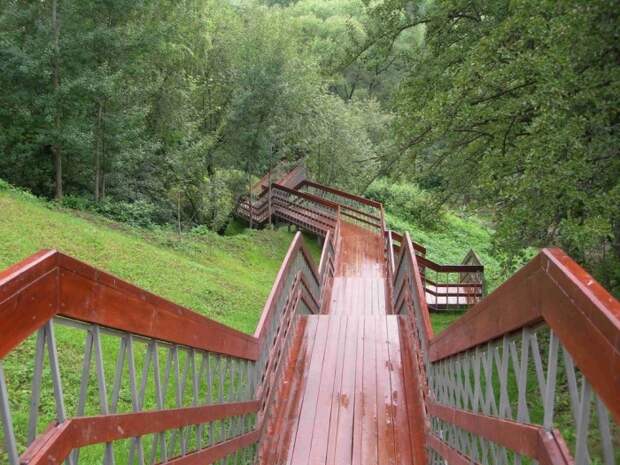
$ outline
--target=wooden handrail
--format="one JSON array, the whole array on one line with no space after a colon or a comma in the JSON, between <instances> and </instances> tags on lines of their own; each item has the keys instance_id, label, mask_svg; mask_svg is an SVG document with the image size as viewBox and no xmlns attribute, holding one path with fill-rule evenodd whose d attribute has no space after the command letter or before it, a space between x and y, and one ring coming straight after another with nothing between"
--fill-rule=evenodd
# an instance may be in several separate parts
<instances>
[{"instance_id":1,"label":"wooden handrail","mask_svg":"<svg viewBox=\"0 0 620 465\"><path fill-rule=\"evenodd\" d=\"M63 463L73 449L166 431L246 414L258 412L258 401L249 401L193 407L121 414L114 414L72 418L50 428L34 442L21 459L22 463L30 465L43 465L53 463ZM195 453L205 454L214 452L212 446ZM241 435L235 441L246 442ZM254 437L255 433L247 433Z\"/></svg>"},{"instance_id":2,"label":"wooden handrail","mask_svg":"<svg viewBox=\"0 0 620 465\"><path fill-rule=\"evenodd\" d=\"M255 361L258 355L258 346L254 338L130 284L123 280L54 250L40 252L0 274L0 335L0 358L2 358L29 336L56 315L164 341ZM193 332L186 331L191 325ZM131 312L125 311L129 307L133 308Z\"/></svg>"},{"instance_id":3,"label":"wooden handrail","mask_svg":"<svg viewBox=\"0 0 620 465\"><path fill-rule=\"evenodd\" d=\"M308 264L308 266L318 286L320 283L320 276L313 259L303 242L303 237L301 233L297 232L289 248L277 275L260 317L257 327L254 333L254 337L259 341L264 337L267 322L270 317L275 301L283 289L285 279L293 264L295 258L300 252Z\"/></svg>"},{"instance_id":4,"label":"wooden handrail","mask_svg":"<svg viewBox=\"0 0 620 465\"><path fill-rule=\"evenodd\" d=\"M305 180L297 186L297 189L302 188L305 186L310 186L348 199L353 200L368 206L371 206L378 209L383 205L379 202L375 201L331 187L327 186L309 180Z\"/></svg>"},{"instance_id":5,"label":"wooden handrail","mask_svg":"<svg viewBox=\"0 0 620 465\"><path fill-rule=\"evenodd\" d=\"M616 421L620 423L620 303L586 272L560 249L543 249L540 254L496 290L470 309L467 313L431 341L429 353L431 361L435 362L483 344L525 327L534 325L544 320L557 335L580 369L611 411Z\"/></svg>"},{"instance_id":6,"label":"wooden handrail","mask_svg":"<svg viewBox=\"0 0 620 465\"><path fill-rule=\"evenodd\" d=\"M446 273L469 273L484 272L484 265L479 265L443 264L439 264L425 257L419 256L418 259L418 263L422 266L430 269L434 271Z\"/></svg>"},{"instance_id":7,"label":"wooden handrail","mask_svg":"<svg viewBox=\"0 0 620 465\"><path fill-rule=\"evenodd\" d=\"M426 255L427 251L427 249L422 245L413 241L412 242L415 251L420 253L418 254L421 255ZM403 235L395 231L391 230L391 232L392 238L402 244L404 237ZM400 245L393 244L396 249L400 250ZM387 232L384 233L387 234Z\"/></svg>"},{"instance_id":8,"label":"wooden handrail","mask_svg":"<svg viewBox=\"0 0 620 465\"><path fill-rule=\"evenodd\" d=\"M330 208L336 209L339 205L338 203L327 200L315 195L289 188L285 186L274 183L272 185L272 189L281 190L290 194L301 197L308 200L321 204Z\"/></svg>"}]
</instances>

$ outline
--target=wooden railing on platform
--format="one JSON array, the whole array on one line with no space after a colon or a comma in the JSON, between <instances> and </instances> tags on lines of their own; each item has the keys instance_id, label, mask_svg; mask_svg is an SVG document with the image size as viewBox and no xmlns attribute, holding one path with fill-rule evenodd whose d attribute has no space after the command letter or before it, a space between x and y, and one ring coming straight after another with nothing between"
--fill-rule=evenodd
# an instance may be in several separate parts
<instances>
[{"instance_id":1,"label":"wooden railing on platform","mask_svg":"<svg viewBox=\"0 0 620 465\"><path fill-rule=\"evenodd\" d=\"M341 215L345 221L376 231L382 231L384 226L383 209L381 203L324 185L305 179L296 187L296 189L338 204L341 209Z\"/></svg>"},{"instance_id":2,"label":"wooden railing on platform","mask_svg":"<svg viewBox=\"0 0 620 465\"><path fill-rule=\"evenodd\" d=\"M3 447L0 452L10 464L90 463L162 463L179 464L212 463L225 459L226 463L253 463L263 426L279 386L279 376L298 313L319 313L324 290L334 273L339 237L339 220L336 215L333 230L328 231L319 267L315 266L298 232L294 238L272 289L254 336L247 335L172 303L56 251L43 251L0 273L0 415ZM15 400L27 391L29 412L14 411ZM27 386L20 384L31 366L33 373ZM78 380L68 387L66 379Z\"/></svg>"},{"instance_id":3,"label":"wooden railing on platform","mask_svg":"<svg viewBox=\"0 0 620 465\"><path fill-rule=\"evenodd\" d=\"M310 194L292 189L278 184L273 184L270 190L265 190L263 194L251 203L248 199L242 200L237 207L236 214L249 221L254 225L262 225L274 217L295 225L302 229L324 237L327 233L335 228L340 208L338 204Z\"/></svg>"},{"instance_id":4,"label":"wooden railing on platform","mask_svg":"<svg viewBox=\"0 0 620 465\"><path fill-rule=\"evenodd\" d=\"M425 291L425 299L430 309L435 310L467 308L481 300L484 295L484 267L472 250L467 254L462 264L448 265L439 264L426 257L426 248L412 241L412 246L418 259L422 281ZM396 266L396 258L400 252L404 237L396 232L387 230L384 234L385 240L386 261L388 270L388 274L390 278L394 275Z\"/></svg>"},{"instance_id":5,"label":"wooden railing on platform","mask_svg":"<svg viewBox=\"0 0 620 465\"><path fill-rule=\"evenodd\" d=\"M424 431L417 430L413 439L426 444L429 449L419 448L416 463L445 464L486 464L527 463L530 459L542 464L613 464L619 461L620 447L620 304L589 275L559 249L545 249L524 268L439 335L433 335L423 289L420 261L407 235L394 278L394 307L404 318L405 336L413 355L410 366L421 401L409 415Z\"/></svg>"}]
</instances>

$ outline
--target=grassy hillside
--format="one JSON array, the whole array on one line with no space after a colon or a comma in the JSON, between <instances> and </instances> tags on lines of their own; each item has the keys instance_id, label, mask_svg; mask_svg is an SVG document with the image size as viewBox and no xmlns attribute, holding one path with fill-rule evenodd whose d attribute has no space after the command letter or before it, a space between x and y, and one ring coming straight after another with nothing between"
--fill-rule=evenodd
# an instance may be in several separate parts
<instances>
[{"instance_id":1,"label":"grassy hillside","mask_svg":"<svg viewBox=\"0 0 620 465\"><path fill-rule=\"evenodd\" d=\"M234 229L235 235L223 236L208 232L179 235L169 231L136 229L114 223L101 217L62 209L22 192L0 185L0 270L44 248L55 248L173 301L245 332L253 332L275 277L293 236L286 228L275 231L254 231ZM3 360L18 442L25 445L34 355L34 335ZM56 331L67 412L72 415L76 412L84 345L84 333L60 326ZM47 362L40 408L39 431L43 430L56 415ZM117 338L102 337L106 378L113 379L116 356L119 349ZM129 385L122 385L119 411L129 411ZM87 414L98 414L98 401L95 390L90 388ZM83 463L99 463L101 450L84 450ZM154 407L155 398L150 383L145 400L145 408ZM320 254L316 241L311 240L306 242L315 258ZM8 460L2 450L2 433L0 428L0 464ZM136 349L136 364L140 367L145 354ZM122 452L118 451L117 463L123 463Z\"/></svg>"},{"instance_id":2,"label":"grassy hillside","mask_svg":"<svg viewBox=\"0 0 620 465\"><path fill-rule=\"evenodd\" d=\"M284 228L274 231L248 231L235 224L228 230L232 235L222 236L206 231L178 235L167 230L133 228L82 212L63 209L25 193L0 185L0 270L44 248L55 248L180 304L246 332L254 330L262 308L293 235ZM497 266L487 254L490 236L481 224L454 218L455 224L441 233L424 230L390 214L388 218L394 229L410 231L414 239L428 245L430 257L443 262L458 262L471 245L481 254L486 265ZM18 440L23 445L25 440L30 389L22 389L31 385L34 355L34 338L31 337L4 360ZM84 336L76 338L74 332L59 326L56 336L59 346L67 412L75 413L84 344ZM41 431L54 417L55 411L51 393L52 385L44 384L39 425ZM106 377L111 380L119 341L104 340L103 345ZM433 325L438 333L460 314L455 313L432 315ZM97 414L98 402L94 389L89 395L87 414ZM122 386L121 410L129 409L129 386ZM313 238L307 238L307 243L318 262L320 250ZM98 461L100 451L85 451L84 459ZM140 365L143 354L138 353L136 362ZM0 446L0 464L5 459ZM145 400L147 408L154 401Z\"/></svg>"},{"instance_id":3,"label":"grassy hillside","mask_svg":"<svg viewBox=\"0 0 620 465\"><path fill-rule=\"evenodd\" d=\"M59 210L47 203L20 192L5 190L0 192L0 269L18 261L43 248L55 248L129 281L148 290L243 331L252 332L282 260L293 236L284 228L277 231L248 231L232 236L219 236L213 233L178 235L172 232L131 229L98 217L80 217L77 212Z\"/></svg>"}]
</instances>

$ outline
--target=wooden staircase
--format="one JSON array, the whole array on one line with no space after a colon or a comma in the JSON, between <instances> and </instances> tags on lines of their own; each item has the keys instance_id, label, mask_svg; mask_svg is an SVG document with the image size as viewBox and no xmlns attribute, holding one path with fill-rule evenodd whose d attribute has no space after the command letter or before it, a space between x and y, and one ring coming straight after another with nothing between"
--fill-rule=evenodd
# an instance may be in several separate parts
<instances>
[{"instance_id":1,"label":"wooden staircase","mask_svg":"<svg viewBox=\"0 0 620 465\"><path fill-rule=\"evenodd\" d=\"M253 335L242 334L58 252L45 250L0 273L0 463L17 464L258 464L474 464L615 465L620 459L620 303L559 249L546 249L490 295L484 297L483 268L472 252L461 265L440 265L426 258L426 248L386 228L381 204L306 180L300 166L273 183L265 176L236 212L257 227L277 218L323 237L323 250L317 267L298 233L290 246ZM469 308L454 324L436 336L432 330L429 309ZM30 393L30 411L16 411L11 400L16 390ZM83 358L66 360L64 346L83 342ZM7 357L17 357L23 367L19 373L2 368ZM67 392L66 376L79 380L79 390ZM102 347L117 348L116 360L107 360ZM19 382L25 371L32 374L30 383Z\"/></svg>"}]
</instances>

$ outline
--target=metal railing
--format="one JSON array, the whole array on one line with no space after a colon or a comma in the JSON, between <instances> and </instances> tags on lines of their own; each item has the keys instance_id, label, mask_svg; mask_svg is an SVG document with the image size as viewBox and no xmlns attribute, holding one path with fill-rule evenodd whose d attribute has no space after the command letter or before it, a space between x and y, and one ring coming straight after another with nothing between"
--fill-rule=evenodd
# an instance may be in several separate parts
<instances>
[{"instance_id":1,"label":"metal railing","mask_svg":"<svg viewBox=\"0 0 620 465\"><path fill-rule=\"evenodd\" d=\"M255 398L254 366L259 347L254 339L162 299L55 251L40 253L0 274L0 409L5 457L8 464L69 463L159 463L180 456L203 461L225 459L232 461L251 459L258 436L254 428L258 404Z\"/></svg>"},{"instance_id":2,"label":"metal railing","mask_svg":"<svg viewBox=\"0 0 620 465\"><path fill-rule=\"evenodd\" d=\"M222 460L229 464L253 463L264 424L279 388L279 381L299 314L319 313L323 294L333 275L339 235L338 216L333 231L328 231L318 270L304 245L301 233L296 234L277 277L254 336L243 334L55 251L44 251L0 273L0 405L1 435L0 461L13 465L58 463L77 464L213 463Z\"/></svg>"},{"instance_id":3,"label":"metal railing","mask_svg":"<svg viewBox=\"0 0 620 465\"><path fill-rule=\"evenodd\" d=\"M426 426L425 441L427 451L421 461L435 464L470 463L493 464L522 463L611 465L618 462L620 451L620 370L620 304L559 249L545 249L528 265L438 336L433 336L426 303L421 295L422 282L418 260L407 237L407 245L399 257L394 284L394 306L407 319L408 343L416 350L420 349L420 357L412 362L412 368L420 377L420 388L424 406L416 412L418 421Z\"/></svg>"}]
</instances>

